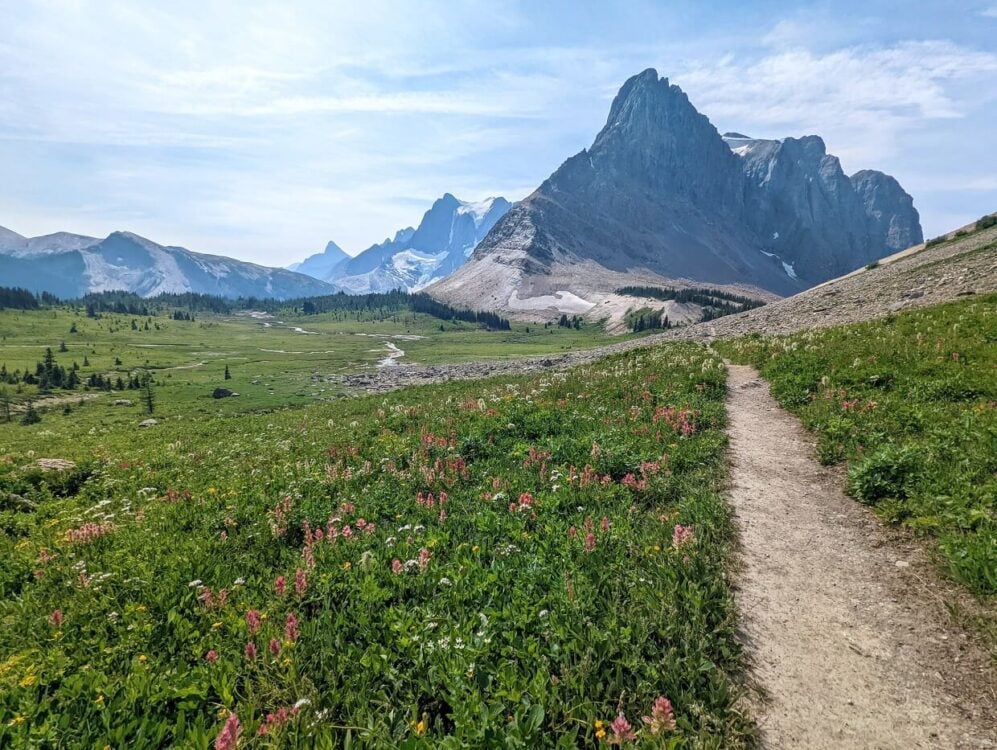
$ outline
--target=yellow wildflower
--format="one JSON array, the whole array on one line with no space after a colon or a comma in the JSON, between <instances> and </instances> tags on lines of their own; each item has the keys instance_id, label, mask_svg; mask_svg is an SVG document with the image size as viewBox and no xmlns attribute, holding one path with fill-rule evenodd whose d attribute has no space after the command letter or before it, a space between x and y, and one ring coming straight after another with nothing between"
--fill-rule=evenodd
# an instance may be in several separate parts
<instances>
[{"instance_id":1,"label":"yellow wildflower","mask_svg":"<svg viewBox=\"0 0 997 750\"><path fill-rule=\"evenodd\" d=\"M104 707L104 702L105 700L103 695L102 694L98 694L94 702L100 707Z\"/></svg>"},{"instance_id":2,"label":"yellow wildflower","mask_svg":"<svg viewBox=\"0 0 997 750\"><path fill-rule=\"evenodd\" d=\"M222 627L222 623L221 621L217 621L212 623L212 629L218 629Z\"/></svg>"},{"instance_id":3,"label":"yellow wildflower","mask_svg":"<svg viewBox=\"0 0 997 750\"><path fill-rule=\"evenodd\" d=\"M138 661L141 663L145 663L147 660L147 656L143 654L138 655Z\"/></svg>"},{"instance_id":4,"label":"yellow wildflower","mask_svg":"<svg viewBox=\"0 0 997 750\"><path fill-rule=\"evenodd\" d=\"M146 612L148 608L144 605L137 605L136 610L140 612Z\"/></svg>"},{"instance_id":5,"label":"yellow wildflower","mask_svg":"<svg viewBox=\"0 0 997 750\"><path fill-rule=\"evenodd\" d=\"M12 718L8 724L8 726L16 726L21 724L25 721L25 717L21 714L17 714Z\"/></svg>"},{"instance_id":6,"label":"yellow wildflower","mask_svg":"<svg viewBox=\"0 0 997 750\"><path fill-rule=\"evenodd\" d=\"M472 552L474 553L478 553L480 550L480 546L476 544L472 548Z\"/></svg>"},{"instance_id":7,"label":"yellow wildflower","mask_svg":"<svg viewBox=\"0 0 997 750\"><path fill-rule=\"evenodd\" d=\"M604 739L606 735L606 731L604 727L604 722L600 720L595 720L595 734L596 738L600 740Z\"/></svg>"},{"instance_id":8,"label":"yellow wildflower","mask_svg":"<svg viewBox=\"0 0 997 750\"><path fill-rule=\"evenodd\" d=\"M21 679L19 683L20 687L24 688L29 687L37 682L37 676L33 673L28 673Z\"/></svg>"},{"instance_id":9,"label":"yellow wildflower","mask_svg":"<svg viewBox=\"0 0 997 750\"><path fill-rule=\"evenodd\" d=\"M426 722L424 718L417 722L413 722L412 727L416 735L421 736L425 734L426 730Z\"/></svg>"},{"instance_id":10,"label":"yellow wildflower","mask_svg":"<svg viewBox=\"0 0 997 750\"><path fill-rule=\"evenodd\" d=\"M208 488L207 492L211 495L215 495L217 492L216 488L212 486Z\"/></svg>"},{"instance_id":11,"label":"yellow wildflower","mask_svg":"<svg viewBox=\"0 0 997 750\"><path fill-rule=\"evenodd\" d=\"M345 561L341 566L344 571L348 571L351 569L352 565L350 561Z\"/></svg>"}]
</instances>

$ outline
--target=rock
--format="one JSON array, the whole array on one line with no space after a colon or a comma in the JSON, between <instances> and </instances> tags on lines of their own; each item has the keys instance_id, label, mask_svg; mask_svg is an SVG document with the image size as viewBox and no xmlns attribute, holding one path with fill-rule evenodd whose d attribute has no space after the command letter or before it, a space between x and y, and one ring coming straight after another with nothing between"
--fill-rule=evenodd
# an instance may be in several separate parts
<instances>
[{"instance_id":1,"label":"rock","mask_svg":"<svg viewBox=\"0 0 997 750\"><path fill-rule=\"evenodd\" d=\"M40 458L35 461L36 467L46 470L69 470L76 467L76 463L70 460L55 458Z\"/></svg>"},{"instance_id":2,"label":"rock","mask_svg":"<svg viewBox=\"0 0 997 750\"><path fill-rule=\"evenodd\" d=\"M230 389L220 387L213 390L212 397L218 399L236 396L239 394L230 390Z\"/></svg>"},{"instance_id":3,"label":"rock","mask_svg":"<svg viewBox=\"0 0 997 750\"><path fill-rule=\"evenodd\" d=\"M128 399L117 399L113 401L113 406L131 406L133 402Z\"/></svg>"},{"instance_id":4,"label":"rock","mask_svg":"<svg viewBox=\"0 0 997 750\"><path fill-rule=\"evenodd\" d=\"M139 423L138 428L148 428L157 425L158 421L155 419L149 418Z\"/></svg>"},{"instance_id":5,"label":"rock","mask_svg":"<svg viewBox=\"0 0 997 750\"><path fill-rule=\"evenodd\" d=\"M501 312L542 309L521 303L546 297L551 301L536 304L569 313L585 312L585 291L609 292L635 278L633 268L661 278L689 280L703 284L740 285L787 296L860 267L921 240L920 220L909 195L890 176L867 170L848 177L819 136L766 140L729 136L726 140L680 89L650 69L626 81L614 100L606 123L589 148L567 159L533 194L513 206L474 250L470 260L453 274L430 287L430 294L445 302ZM558 302L551 295L570 292Z\"/></svg>"}]
</instances>

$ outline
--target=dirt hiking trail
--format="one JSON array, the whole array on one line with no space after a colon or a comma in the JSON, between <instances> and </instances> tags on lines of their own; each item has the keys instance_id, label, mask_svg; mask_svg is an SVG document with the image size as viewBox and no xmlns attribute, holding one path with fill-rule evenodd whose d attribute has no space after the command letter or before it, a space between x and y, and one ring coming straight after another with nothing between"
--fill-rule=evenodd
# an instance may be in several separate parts
<instances>
[{"instance_id":1,"label":"dirt hiking trail","mask_svg":"<svg viewBox=\"0 0 997 750\"><path fill-rule=\"evenodd\" d=\"M813 441L795 418L777 405L765 383L751 367L730 366L728 402L732 468L731 499L741 536L741 567L736 597L742 614L741 637L748 657L753 709L766 748L997 748L997 702L990 659L970 636L958 629L946 611L943 596L951 599L952 588L939 580L921 547L882 527L868 510L843 493L841 474L820 466L814 457Z\"/></svg>"}]
</instances>

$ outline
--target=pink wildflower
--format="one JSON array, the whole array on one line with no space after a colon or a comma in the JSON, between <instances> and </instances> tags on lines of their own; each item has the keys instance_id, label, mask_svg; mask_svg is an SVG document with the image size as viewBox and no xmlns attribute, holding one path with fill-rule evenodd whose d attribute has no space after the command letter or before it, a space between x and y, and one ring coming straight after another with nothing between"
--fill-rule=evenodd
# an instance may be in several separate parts
<instances>
[{"instance_id":1,"label":"pink wildflower","mask_svg":"<svg viewBox=\"0 0 997 750\"><path fill-rule=\"evenodd\" d=\"M425 571L428 567L431 558L431 554L429 549L424 547L420 550L418 558L418 563L421 571Z\"/></svg>"},{"instance_id":2,"label":"pink wildflower","mask_svg":"<svg viewBox=\"0 0 997 750\"><path fill-rule=\"evenodd\" d=\"M305 571L301 569L297 569L295 575L295 590L298 596L302 596L307 590L307 577Z\"/></svg>"},{"instance_id":3,"label":"pink wildflower","mask_svg":"<svg viewBox=\"0 0 997 750\"><path fill-rule=\"evenodd\" d=\"M585 551L590 553L594 551L596 547L596 538L594 532L588 531L586 535L584 543L584 547Z\"/></svg>"},{"instance_id":4,"label":"pink wildflower","mask_svg":"<svg viewBox=\"0 0 997 750\"><path fill-rule=\"evenodd\" d=\"M245 644L244 651L244 656L245 660L250 661L254 661L257 657L258 652L255 643L250 641Z\"/></svg>"},{"instance_id":5,"label":"pink wildflower","mask_svg":"<svg viewBox=\"0 0 997 750\"><path fill-rule=\"evenodd\" d=\"M604 516L601 520L601 524L600 527L603 532L608 532L610 529L610 523L608 517Z\"/></svg>"},{"instance_id":6,"label":"pink wildflower","mask_svg":"<svg viewBox=\"0 0 997 750\"><path fill-rule=\"evenodd\" d=\"M278 655L281 649L281 644L277 638L272 638L269 643L269 650L271 654L275 656Z\"/></svg>"},{"instance_id":7,"label":"pink wildflower","mask_svg":"<svg viewBox=\"0 0 997 750\"><path fill-rule=\"evenodd\" d=\"M230 713L222 729L217 736L214 743L215 750L236 750L240 737L242 731L240 721L235 713Z\"/></svg>"},{"instance_id":8,"label":"pink wildflower","mask_svg":"<svg viewBox=\"0 0 997 750\"><path fill-rule=\"evenodd\" d=\"M577 530L575 526L571 526L568 531L568 536L573 539L573 538L577 537Z\"/></svg>"},{"instance_id":9,"label":"pink wildflower","mask_svg":"<svg viewBox=\"0 0 997 750\"><path fill-rule=\"evenodd\" d=\"M299 622L294 613L288 613L285 623L284 633L287 640L293 642L297 640L300 634L299 631Z\"/></svg>"},{"instance_id":10,"label":"pink wildflower","mask_svg":"<svg viewBox=\"0 0 997 750\"><path fill-rule=\"evenodd\" d=\"M276 592L279 596L283 596L286 590L286 581L285 576L281 575L276 577L275 584L275 588Z\"/></svg>"},{"instance_id":11,"label":"pink wildflower","mask_svg":"<svg viewBox=\"0 0 997 750\"><path fill-rule=\"evenodd\" d=\"M254 609L246 611L245 619L249 633L254 635L258 630L261 623L261 617L259 612Z\"/></svg>"},{"instance_id":12,"label":"pink wildflower","mask_svg":"<svg viewBox=\"0 0 997 750\"><path fill-rule=\"evenodd\" d=\"M49 615L49 623L55 627L59 627L63 621L63 614L60 609L56 609Z\"/></svg>"},{"instance_id":13,"label":"pink wildflower","mask_svg":"<svg viewBox=\"0 0 997 750\"><path fill-rule=\"evenodd\" d=\"M684 526L680 524L675 524L673 531L673 536L672 541L673 547L678 548L690 542L694 539L694 533L692 527Z\"/></svg>"},{"instance_id":14,"label":"pink wildflower","mask_svg":"<svg viewBox=\"0 0 997 750\"><path fill-rule=\"evenodd\" d=\"M676 726L672 704L667 697L659 696L654 702L650 716L644 716L643 721L648 727L651 734L658 734L664 732L670 732L675 730Z\"/></svg>"},{"instance_id":15,"label":"pink wildflower","mask_svg":"<svg viewBox=\"0 0 997 750\"><path fill-rule=\"evenodd\" d=\"M630 740L636 740L636 735L627 719L622 712L611 722L611 727L613 734L609 739L610 744L623 744L623 742Z\"/></svg>"},{"instance_id":16,"label":"pink wildflower","mask_svg":"<svg viewBox=\"0 0 997 750\"><path fill-rule=\"evenodd\" d=\"M211 663L214 663L218 661L219 657L218 653L213 648L206 653L204 659Z\"/></svg>"},{"instance_id":17,"label":"pink wildflower","mask_svg":"<svg viewBox=\"0 0 997 750\"><path fill-rule=\"evenodd\" d=\"M397 558L392 561L392 570L395 575L402 573L404 568L403 563Z\"/></svg>"}]
</instances>

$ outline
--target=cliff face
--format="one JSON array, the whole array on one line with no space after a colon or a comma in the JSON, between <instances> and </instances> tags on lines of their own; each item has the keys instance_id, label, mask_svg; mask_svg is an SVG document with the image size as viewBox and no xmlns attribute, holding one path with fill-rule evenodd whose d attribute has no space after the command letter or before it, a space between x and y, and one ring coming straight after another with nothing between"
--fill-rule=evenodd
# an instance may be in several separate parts
<instances>
[{"instance_id":1,"label":"cliff face","mask_svg":"<svg viewBox=\"0 0 997 750\"><path fill-rule=\"evenodd\" d=\"M508 211L476 248L469 263L430 289L433 294L458 304L479 304L490 277L514 298L544 286L543 277L569 279L572 268L586 277L589 291L598 284L596 269L604 269L615 284L627 273L715 285L736 285L787 296L920 240L921 232L913 202L894 179L877 172L861 172L849 179L818 136L763 141L732 133L723 138L679 88L649 69L627 81L612 104L607 122L590 147L567 160L534 193ZM500 308L509 307L493 294L488 300Z\"/></svg>"}]
</instances>

